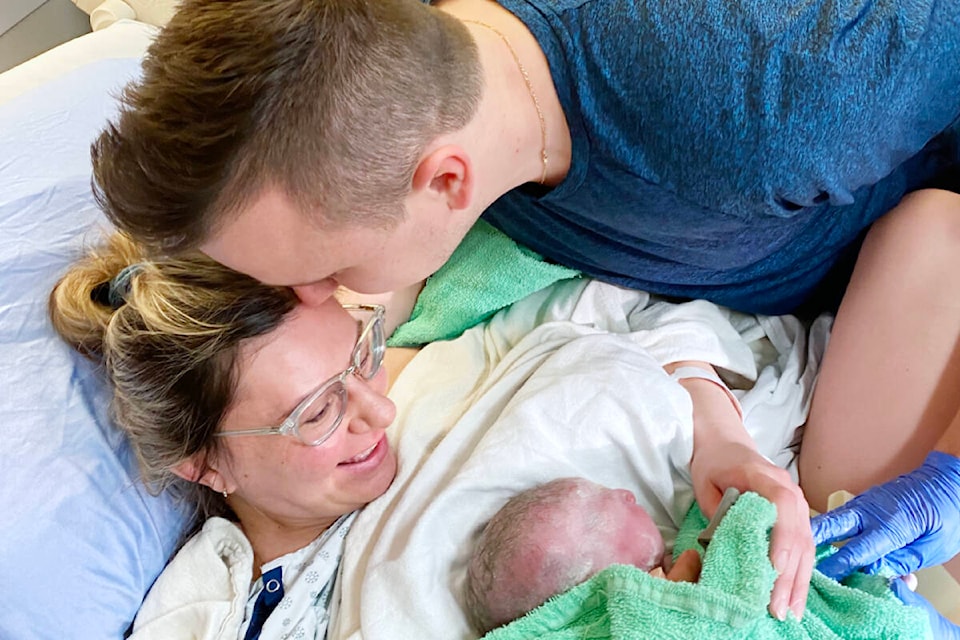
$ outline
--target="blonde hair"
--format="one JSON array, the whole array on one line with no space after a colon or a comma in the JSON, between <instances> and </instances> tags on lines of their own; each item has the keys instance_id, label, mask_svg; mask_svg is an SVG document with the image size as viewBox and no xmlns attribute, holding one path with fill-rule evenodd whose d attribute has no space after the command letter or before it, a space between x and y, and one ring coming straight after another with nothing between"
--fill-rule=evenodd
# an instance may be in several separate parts
<instances>
[{"instance_id":1,"label":"blonde hair","mask_svg":"<svg viewBox=\"0 0 960 640\"><path fill-rule=\"evenodd\" d=\"M183 0L168 25L159 33L143 61L143 78L125 89L120 117L106 128L92 147L95 196L111 221L140 242L168 254L195 247L266 188L276 188L288 196L308 219L334 226L357 224L390 228L402 219L415 168L427 144L438 136L464 127L475 115L482 93L482 71L475 42L461 21L419 0Z\"/></svg>"},{"instance_id":2,"label":"blonde hair","mask_svg":"<svg viewBox=\"0 0 960 640\"><path fill-rule=\"evenodd\" d=\"M296 297L290 289L265 285L220 265L200 253L146 262L143 249L122 234L116 234L75 262L52 290L49 300L50 319L59 335L80 353L100 363L112 390L112 413L117 424L127 435L138 460L144 484L155 494L169 487L195 508L198 519L229 513L222 496L197 484L180 480L172 471L179 463L198 455L201 469L212 455L223 455L214 436L234 395L237 352L242 341L273 331L296 306ZM105 286L121 287L115 309L102 296ZM117 276L125 269L129 282L117 282Z\"/></svg>"}]
</instances>

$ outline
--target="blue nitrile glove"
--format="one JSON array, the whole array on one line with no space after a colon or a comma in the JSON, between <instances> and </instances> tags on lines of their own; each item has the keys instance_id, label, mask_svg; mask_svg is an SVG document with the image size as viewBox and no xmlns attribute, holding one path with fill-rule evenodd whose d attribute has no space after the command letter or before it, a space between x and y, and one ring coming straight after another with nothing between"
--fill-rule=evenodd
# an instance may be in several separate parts
<instances>
[{"instance_id":1,"label":"blue nitrile glove","mask_svg":"<svg viewBox=\"0 0 960 640\"><path fill-rule=\"evenodd\" d=\"M910 590L902 579L896 578L891 582L891 588L895 595L906 605L922 608L927 612L932 631L932 637L936 640L960 640L960 627L948 620L933 607L928 600Z\"/></svg>"},{"instance_id":2,"label":"blue nitrile glove","mask_svg":"<svg viewBox=\"0 0 960 640\"><path fill-rule=\"evenodd\" d=\"M823 573L837 580L862 567L869 573L875 573L885 566L895 575L905 575L920 568L944 563L960 552L960 458L934 450L918 469L870 489L838 508L814 518L811 523L816 545L850 538L847 544L820 562L817 568Z\"/></svg>"}]
</instances>

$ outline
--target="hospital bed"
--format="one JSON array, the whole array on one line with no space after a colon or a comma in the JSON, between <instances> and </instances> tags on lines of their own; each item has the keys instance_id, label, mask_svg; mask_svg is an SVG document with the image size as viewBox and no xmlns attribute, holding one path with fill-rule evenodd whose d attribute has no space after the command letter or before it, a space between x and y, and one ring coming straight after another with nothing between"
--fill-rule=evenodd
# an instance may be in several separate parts
<instances>
[{"instance_id":1,"label":"hospital bed","mask_svg":"<svg viewBox=\"0 0 960 640\"><path fill-rule=\"evenodd\" d=\"M704 304L668 305L643 294L580 280L566 280L521 302L454 340L430 344L408 366L390 391L399 408L392 435L401 459L398 478L387 494L362 513L348 539L340 588L341 605L331 637L382 639L416 637L450 638L467 634L456 598L464 556L481 523L512 493L556 475L585 475L603 483L635 487L669 539L692 498L683 467L691 447L688 403L650 354L718 357L738 393L749 425L767 425L755 431L764 453L787 468L791 465L795 431L802 421L830 320L825 318L811 333L788 319L762 321ZM90 194L89 144L115 108L114 96L138 71L138 62L156 27L135 20L102 18L99 29L0 75L0 279L0 458L0 638L122 638L143 597L177 545L186 519L168 495L150 496L138 482L132 452L108 417L107 396L95 367L57 340L46 317L46 294L70 260L108 229Z\"/></svg>"},{"instance_id":2,"label":"hospital bed","mask_svg":"<svg viewBox=\"0 0 960 640\"><path fill-rule=\"evenodd\" d=\"M46 317L46 297L58 276L84 243L94 240L104 220L91 199L89 144L113 108L113 97L138 70L138 60L155 28L139 22L126 22L88 34L0 75L0 376L3 391L0 395L0 501L3 511L0 542L0 638L121 638L142 598L177 543L183 519L169 497L151 497L136 481L135 462L127 445L108 419L106 397L95 368L57 340Z\"/></svg>"}]
</instances>

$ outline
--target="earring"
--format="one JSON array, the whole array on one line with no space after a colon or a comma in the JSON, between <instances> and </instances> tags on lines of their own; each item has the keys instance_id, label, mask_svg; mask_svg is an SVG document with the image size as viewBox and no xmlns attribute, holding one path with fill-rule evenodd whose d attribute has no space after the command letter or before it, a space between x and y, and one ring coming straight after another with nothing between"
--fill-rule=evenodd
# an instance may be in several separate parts
<instances>
[{"instance_id":1,"label":"earring","mask_svg":"<svg viewBox=\"0 0 960 640\"><path fill-rule=\"evenodd\" d=\"M224 499L227 499L229 495L228 491L225 488L222 492Z\"/></svg>"}]
</instances>

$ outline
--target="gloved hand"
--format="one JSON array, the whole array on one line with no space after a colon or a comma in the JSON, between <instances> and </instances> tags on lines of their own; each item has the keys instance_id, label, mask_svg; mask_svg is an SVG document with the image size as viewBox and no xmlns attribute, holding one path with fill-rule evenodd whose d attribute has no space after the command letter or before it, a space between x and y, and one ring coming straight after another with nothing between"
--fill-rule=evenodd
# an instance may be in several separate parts
<instances>
[{"instance_id":1,"label":"gloved hand","mask_svg":"<svg viewBox=\"0 0 960 640\"><path fill-rule=\"evenodd\" d=\"M920 568L942 563L960 552L960 458L934 450L919 468L896 479L870 489L838 508L814 518L811 524L816 545L850 538L847 544L820 562L817 568L823 573L837 580L862 567L869 573L875 573L885 566L896 575L906 575Z\"/></svg>"},{"instance_id":2,"label":"gloved hand","mask_svg":"<svg viewBox=\"0 0 960 640\"><path fill-rule=\"evenodd\" d=\"M934 638L938 640L960 640L960 627L948 620L933 607L928 600L910 590L903 579L897 578L891 582L891 588L894 593L904 604L922 608L927 612Z\"/></svg>"}]
</instances>

